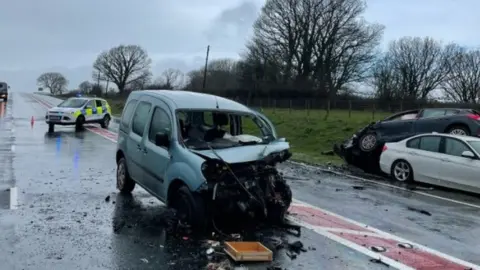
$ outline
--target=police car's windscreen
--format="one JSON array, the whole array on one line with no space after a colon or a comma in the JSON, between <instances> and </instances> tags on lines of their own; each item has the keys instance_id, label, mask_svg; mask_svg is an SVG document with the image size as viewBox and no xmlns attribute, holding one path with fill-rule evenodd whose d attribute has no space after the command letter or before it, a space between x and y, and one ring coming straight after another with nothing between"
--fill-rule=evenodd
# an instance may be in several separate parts
<instances>
[{"instance_id":1,"label":"police car's windscreen","mask_svg":"<svg viewBox=\"0 0 480 270\"><path fill-rule=\"evenodd\" d=\"M62 107L75 108L79 108L83 106L89 100L84 99L72 98L70 98L59 104L57 107Z\"/></svg>"}]
</instances>

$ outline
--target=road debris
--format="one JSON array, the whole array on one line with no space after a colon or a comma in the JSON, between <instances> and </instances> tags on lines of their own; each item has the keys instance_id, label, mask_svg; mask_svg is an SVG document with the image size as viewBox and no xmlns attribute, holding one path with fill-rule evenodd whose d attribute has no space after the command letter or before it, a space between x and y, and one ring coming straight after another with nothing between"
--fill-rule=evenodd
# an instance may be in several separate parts
<instances>
[{"instance_id":1,"label":"road debris","mask_svg":"<svg viewBox=\"0 0 480 270\"><path fill-rule=\"evenodd\" d=\"M225 246L224 250L226 254L228 254L233 260L237 262L244 261L273 261L273 252L266 247L260 242L225 242Z\"/></svg>"},{"instance_id":2,"label":"road debris","mask_svg":"<svg viewBox=\"0 0 480 270\"><path fill-rule=\"evenodd\" d=\"M110 200L110 195L109 195L105 198L105 202L109 202Z\"/></svg>"},{"instance_id":3,"label":"road debris","mask_svg":"<svg viewBox=\"0 0 480 270\"><path fill-rule=\"evenodd\" d=\"M326 155L333 156L334 155L334 151L333 150L329 150L327 151L322 151L321 153L322 155Z\"/></svg>"},{"instance_id":4,"label":"road debris","mask_svg":"<svg viewBox=\"0 0 480 270\"><path fill-rule=\"evenodd\" d=\"M425 215L429 216L433 215L431 213L427 211L422 209L418 209L413 207L407 207L407 209L411 211L420 213Z\"/></svg>"},{"instance_id":5,"label":"road debris","mask_svg":"<svg viewBox=\"0 0 480 270\"><path fill-rule=\"evenodd\" d=\"M217 263L212 262L210 263L206 266L206 270L232 270L232 265L228 259L226 259L221 262Z\"/></svg>"},{"instance_id":6,"label":"road debris","mask_svg":"<svg viewBox=\"0 0 480 270\"><path fill-rule=\"evenodd\" d=\"M387 267L389 267L389 265L381 260L382 259L372 259L374 258L370 259L370 262L381 264Z\"/></svg>"},{"instance_id":7,"label":"road debris","mask_svg":"<svg viewBox=\"0 0 480 270\"><path fill-rule=\"evenodd\" d=\"M353 189L359 190L363 190L366 188L363 186L352 186Z\"/></svg>"},{"instance_id":8,"label":"road debris","mask_svg":"<svg viewBox=\"0 0 480 270\"><path fill-rule=\"evenodd\" d=\"M140 260L145 263L149 263L149 261L145 258L141 258Z\"/></svg>"}]
</instances>

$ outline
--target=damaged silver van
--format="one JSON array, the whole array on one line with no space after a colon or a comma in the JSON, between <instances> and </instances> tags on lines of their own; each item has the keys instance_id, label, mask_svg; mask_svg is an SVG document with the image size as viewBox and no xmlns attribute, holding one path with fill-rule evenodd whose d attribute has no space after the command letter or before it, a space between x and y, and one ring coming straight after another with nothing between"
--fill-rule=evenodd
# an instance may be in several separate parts
<instances>
[{"instance_id":1,"label":"damaged silver van","mask_svg":"<svg viewBox=\"0 0 480 270\"><path fill-rule=\"evenodd\" d=\"M282 176L276 169L275 165L290 158L289 143L283 138L278 138L273 124L262 114L234 101L213 95L184 91L156 90L132 91L125 105L120 122L116 157L117 169L117 188L122 192L132 192L136 183L175 210L179 219L195 227L206 227L214 216L241 213L251 217L281 222L292 200L292 194L290 188Z\"/></svg>"}]
</instances>

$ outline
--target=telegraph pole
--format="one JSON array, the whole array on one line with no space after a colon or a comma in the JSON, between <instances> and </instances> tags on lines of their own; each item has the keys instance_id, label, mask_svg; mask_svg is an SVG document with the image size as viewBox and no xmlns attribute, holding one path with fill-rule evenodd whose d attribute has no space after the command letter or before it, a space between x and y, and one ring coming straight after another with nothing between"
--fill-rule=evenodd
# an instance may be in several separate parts
<instances>
[{"instance_id":1,"label":"telegraph pole","mask_svg":"<svg viewBox=\"0 0 480 270\"><path fill-rule=\"evenodd\" d=\"M204 72L203 85L203 90L204 92L206 87L207 71L208 61L209 55L209 51L210 47L208 44L207 48L205 64Z\"/></svg>"}]
</instances>

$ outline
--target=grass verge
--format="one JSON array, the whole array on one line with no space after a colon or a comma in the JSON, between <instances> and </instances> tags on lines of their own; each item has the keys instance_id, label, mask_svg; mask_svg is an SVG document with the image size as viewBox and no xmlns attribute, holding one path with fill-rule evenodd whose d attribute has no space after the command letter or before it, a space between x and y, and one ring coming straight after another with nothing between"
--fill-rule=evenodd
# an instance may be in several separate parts
<instances>
[{"instance_id":1,"label":"grass verge","mask_svg":"<svg viewBox=\"0 0 480 270\"><path fill-rule=\"evenodd\" d=\"M371 111L352 111L332 110L326 118L327 111L321 110L300 110L278 109L263 109L263 113L275 124L278 134L289 141L294 154L292 159L297 161L323 165L328 162L335 164L339 164L343 162L339 157L330 155L323 155L322 152L332 150L334 143L341 142L352 135L357 130L371 122L385 118L390 113L377 112L373 115ZM124 103L120 100L109 100L114 115L121 115Z\"/></svg>"}]
</instances>

